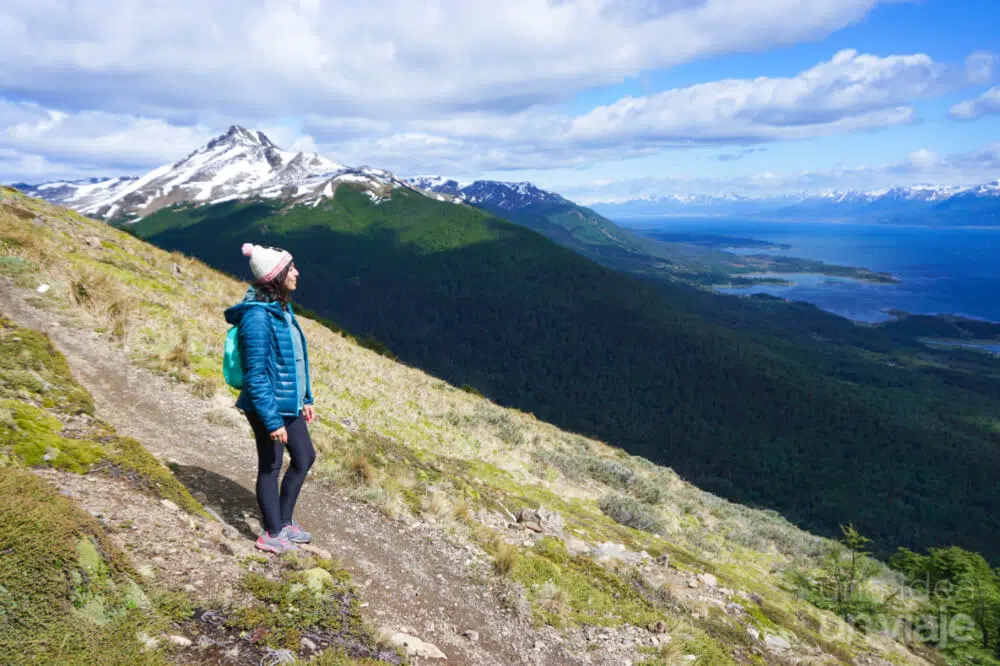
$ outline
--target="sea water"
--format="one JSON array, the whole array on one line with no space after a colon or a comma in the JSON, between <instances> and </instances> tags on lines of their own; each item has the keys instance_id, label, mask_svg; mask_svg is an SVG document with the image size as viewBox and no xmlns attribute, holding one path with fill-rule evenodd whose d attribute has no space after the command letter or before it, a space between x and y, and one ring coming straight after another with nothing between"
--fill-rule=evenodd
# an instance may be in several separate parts
<instances>
[{"instance_id":1,"label":"sea water","mask_svg":"<svg viewBox=\"0 0 1000 666\"><path fill-rule=\"evenodd\" d=\"M900 280L900 284L881 284L809 274L780 276L793 281L791 285L758 284L750 287L720 288L721 292L736 294L765 293L792 300L811 302L821 308L858 321L877 322L889 319L888 310L897 309L920 314L953 314L1000 322L1000 228L895 226L861 223L778 222L724 218L665 218L657 220L619 220L619 224L641 231L654 229L675 232L712 234L761 240L791 246L786 249L722 248L736 253L799 257L889 273Z\"/></svg>"}]
</instances>

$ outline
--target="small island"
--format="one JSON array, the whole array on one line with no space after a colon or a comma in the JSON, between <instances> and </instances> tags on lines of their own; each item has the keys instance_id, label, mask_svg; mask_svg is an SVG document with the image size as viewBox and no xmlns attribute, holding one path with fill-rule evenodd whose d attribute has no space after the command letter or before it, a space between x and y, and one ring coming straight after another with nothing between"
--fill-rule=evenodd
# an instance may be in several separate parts
<instances>
[{"instance_id":1,"label":"small island","mask_svg":"<svg viewBox=\"0 0 1000 666\"><path fill-rule=\"evenodd\" d=\"M846 278L881 284L897 284L901 281L888 273L878 272L865 268L834 265L815 260L781 256L777 257L768 255L757 254L742 257L746 262L752 264L752 272L763 272L793 274L816 274L840 278Z\"/></svg>"}]
</instances>

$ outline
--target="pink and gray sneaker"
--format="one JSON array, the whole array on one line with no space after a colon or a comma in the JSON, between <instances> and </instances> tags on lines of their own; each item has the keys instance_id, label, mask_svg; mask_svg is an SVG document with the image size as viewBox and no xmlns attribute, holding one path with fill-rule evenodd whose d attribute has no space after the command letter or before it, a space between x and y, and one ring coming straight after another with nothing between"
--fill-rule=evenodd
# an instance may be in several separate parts
<instances>
[{"instance_id":1,"label":"pink and gray sneaker","mask_svg":"<svg viewBox=\"0 0 1000 666\"><path fill-rule=\"evenodd\" d=\"M288 540L293 543L310 543L312 538L310 533L302 530L294 520L284 526L282 532Z\"/></svg>"},{"instance_id":2,"label":"pink and gray sneaker","mask_svg":"<svg viewBox=\"0 0 1000 666\"><path fill-rule=\"evenodd\" d=\"M284 529L276 535L271 535L265 531L258 538L255 544L256 548L263 551L280 554L297 548L295 544L290 541L286 534Z\"/></svg>"}]
</instances>

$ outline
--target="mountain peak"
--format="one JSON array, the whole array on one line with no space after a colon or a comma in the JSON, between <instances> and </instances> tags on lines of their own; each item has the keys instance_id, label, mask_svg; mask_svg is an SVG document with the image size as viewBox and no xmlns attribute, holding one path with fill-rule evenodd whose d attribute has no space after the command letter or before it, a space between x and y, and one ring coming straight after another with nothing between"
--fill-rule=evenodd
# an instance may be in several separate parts
<instances>
[{"instance_id":1,"label":"mountain peak","mask_svg":"<svg viewBox=\"0 0 1000 666\"><path fill-rule=\"evenodd\" d=\"M316 153L286 151L274 143L262 132L235 124L176 163L162 166L138 178L119 178L88 183L80 182L45 183L24 189L48 199L68 205L81 212L106 218L146 216L163 207L183 202L207 204L236 199L261 198L281 198L290 202L317 205L322 198L332 197L337 185L348 183L374 193L373 200L383 201L392 189L406 185L386 171L367 168L352 168L332 161Z\"/></svg>"},{"instance_id":2,"label":"mountain peak","mask_svg":"<svg viewBox=\"0 0 1000 666\"><path fill-rule=\"evenodd\" d=\"M225 133L220 135L213 139L203 148L210 151L222 146L243 145L241 146L280 150L264 133L257 130L250 130L238 125L232 125Z\"/></svg>"}]
</instances>

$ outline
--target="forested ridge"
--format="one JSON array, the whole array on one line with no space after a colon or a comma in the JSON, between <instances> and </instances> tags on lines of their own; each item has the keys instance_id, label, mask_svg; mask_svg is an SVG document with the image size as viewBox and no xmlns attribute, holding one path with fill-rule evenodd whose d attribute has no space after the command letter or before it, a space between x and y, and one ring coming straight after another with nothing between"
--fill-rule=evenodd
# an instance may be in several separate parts
<instances>
[{"instance_id":1,"label":"forested ridge","mask_svg":"<svg viewBox=\"0 0 1000 666\"><path fill-rule=\"evenodd\" d=\"M776 509L806 528L835 535L840 524L852 521L884 553L901 546L919 549L956 544L998 560L1000 429L993 403L999 366L956 353L948 364L904 335L887 330L867 331L810 307L719 297L685 287L643 281L600 266L524 228L464 206L441 203L401 190L377 206L361 192L342 185L335 198L316 207L282 208L280 202L234 203L164 210L132 226L133 232L165 248L179 250L238 276L247 277L239 245L246 241L287 247L303 273L297 300L359 338L374 337L407 363L569 429L595 436L672 468L697 485L735 501Z\"/></svg>"}]
</instances>

